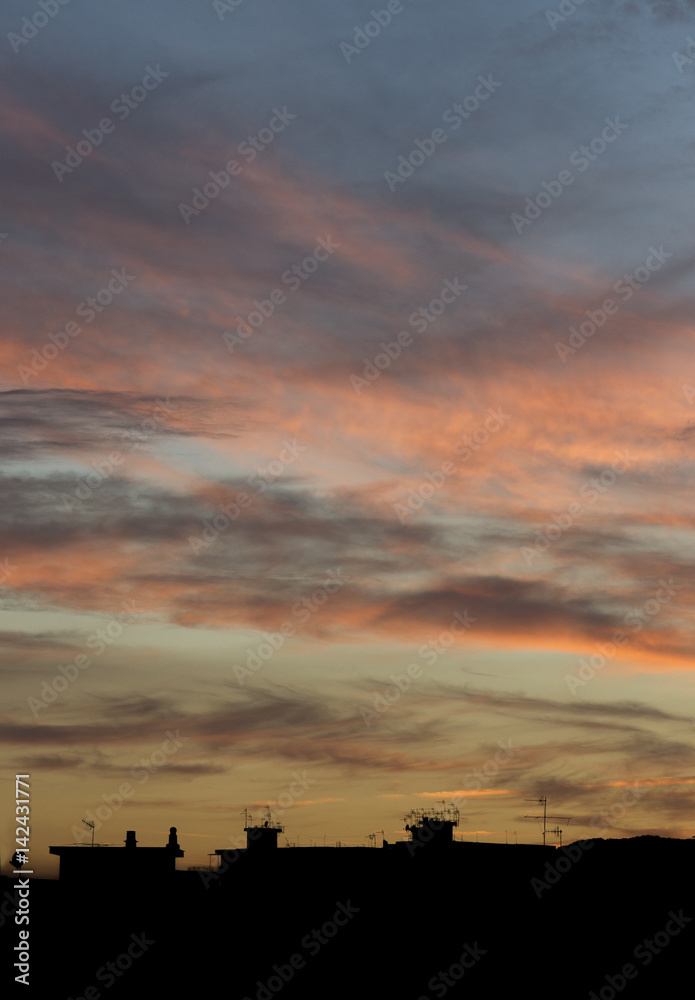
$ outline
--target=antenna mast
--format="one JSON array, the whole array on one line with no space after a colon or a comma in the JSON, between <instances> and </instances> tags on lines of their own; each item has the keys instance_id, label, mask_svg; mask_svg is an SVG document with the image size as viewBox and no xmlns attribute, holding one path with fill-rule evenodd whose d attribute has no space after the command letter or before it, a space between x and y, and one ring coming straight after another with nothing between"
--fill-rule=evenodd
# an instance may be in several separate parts
<instances>
[{"instance_id":1,"label":"antenna mast","mask_svg":"<svg viewBox=\"0 0 695 1000\"><path fill-rule=\"evenodd\" d=\"M94 845L95 821L81 820L87 827L91 829L92 833L91 842L91 846L92 848Z\"/></svg>"},{"instance_id":2,"label":"antenna mast","mask_svg":"<svg viewBox=\"0 0 695 1000\"><path fill-rule=\"evenodd\" d=\"M562 846L562 842L561 838L562 830L557 827L551 830L547 829L547 818L556 819L568 824L570 823L572 817L547 816L547 796L542 796L538 798L528 798L524 801L533 802L537 802L543 805L543 816L532 816L528 815L523 818L533 818L539 820L543 819L542 835L543 833L543 846L546 846L546 834L550 833L560 837L560 846Z\"/></svg>"},{"instance_id":3,"label":"antenna mast","mask_svg":"<svg viewBox=\"0 0 695 1000\"><path fill-rule=\"evenodd\" d=\"M542 804L544 809L543 816L535 816L527 815L523 818L533 818L539 820L542 818L543 822L542 830L543 840L543 845L545 847L547 810L547 796L542 796L537 798L528 798L524 801L531 802L536 802Z\"/></svg>"}]
</instances>

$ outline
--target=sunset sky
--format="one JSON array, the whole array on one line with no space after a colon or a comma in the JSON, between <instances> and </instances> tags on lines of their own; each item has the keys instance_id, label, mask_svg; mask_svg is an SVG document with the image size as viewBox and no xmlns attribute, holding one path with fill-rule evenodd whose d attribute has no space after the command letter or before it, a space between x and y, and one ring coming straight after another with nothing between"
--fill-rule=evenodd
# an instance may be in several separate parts
<instances>
[{"instance_id":1,"label":"sunset sky","mask_svg":"<svg viewBox=\"0 0 695 1000\"><path fill-rule=\"evenodd\" d=\"M0 583L3 690L1 863L14 851L13 775L31 773L33 866L37 874L57 873L47 845L73 843L83 818L97 817L96 841L117 844L134 828L142 845L161 845L175 824L187 864L206 864L209 851L243 842L244 808L259 816L269 802L290 843L368 843L368 834L398 839L408 811L453 801L460 809L462 839L541 841L528 799L547 796L550 815L572 818L562 837L695 834L693 676L695 365L694 344L695 2L587 0L565 15L534 0L390 0L173 2L53 0L7 0L2 11L3 159L0 253L4 270Z\"/></svg>"}]
</instances>

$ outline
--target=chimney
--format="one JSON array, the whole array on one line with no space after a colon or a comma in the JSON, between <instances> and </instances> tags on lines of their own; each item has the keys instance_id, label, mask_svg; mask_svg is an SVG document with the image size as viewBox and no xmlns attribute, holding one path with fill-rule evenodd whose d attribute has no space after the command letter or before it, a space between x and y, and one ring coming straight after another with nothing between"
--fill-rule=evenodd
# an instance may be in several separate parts
<instances>
[{"instance_id":1,"label":"chimney","mask_svg":"<svg viewBox=\"0 0 695 1000\"><path fill-rule=\"evenodd\" d=\"M136 848L137 844L136 835L135 831L127 831L125 845L126 848Z\"/></svg>"}]
</instances>

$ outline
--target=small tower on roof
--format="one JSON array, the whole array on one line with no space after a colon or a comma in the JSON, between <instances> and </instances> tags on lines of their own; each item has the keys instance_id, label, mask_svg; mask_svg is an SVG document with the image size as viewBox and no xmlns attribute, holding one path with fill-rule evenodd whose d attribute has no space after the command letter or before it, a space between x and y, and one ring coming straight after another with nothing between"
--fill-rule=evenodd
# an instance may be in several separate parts
<instances>
[{"instance_id":1,"label":"small tower on roof","mask_svg":"<svg viewBox=\"0 0 695 1000\"><path fill-rule=\"evenodd\" d=\"M259 823L253 823L249 822L248 811L244 810L246 821L244 830L247 834L247 851L258 853L277 849L277 842L278 834L284 831L282 824L273 820L271 809L268 805L266 821Z\"/></svg>"}]
</instances>

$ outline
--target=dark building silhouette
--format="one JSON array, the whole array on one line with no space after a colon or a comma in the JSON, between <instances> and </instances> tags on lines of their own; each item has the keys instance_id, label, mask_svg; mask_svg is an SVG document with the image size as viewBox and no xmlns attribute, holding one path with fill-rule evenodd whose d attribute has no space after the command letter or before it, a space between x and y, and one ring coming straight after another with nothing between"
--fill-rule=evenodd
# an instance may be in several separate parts
<instances>
[{"instance_id":1,"label":"dark building silhouette","mask_svg":"<svg viewBox=\"0 0 695 1000\"><path fill-rule=\"evenodd\" d=\"M183 857L174 826L164 847L140 847L134 831L127 831L124 846L50 847L60 858L60 881L33 879L31 938L34 991L18 995L72 998L170 996L226 995L236 1000L317 1000L344 996L370 1000L398 997L420 1000L517 996L542 979L568 1000L604 1000L625 990L626 1000L689 995L681 985L691 974L695 932L695 841L652 837L581 841L558 848L534 845L476 843L453 838L459 817L450 811L416 810L407 816L407 839L378 848L278 848L281 824L245 822L246 848L216 851L217 869L175 871L176 859ZM10 914L14 879L4 879L3 894ZM16 944L16 929L5 916L11 946Z\"/></svg>"},{"instance_id":2,"label":"dark building silhouette","mask_svg":"<svg viewBox=\"0 0 695 1000\"><path fill-rule=\"evenodd\" d=\"M278 836L284 829L281 824L267 821L262 826L256 825L245 826L244 830L247 834L247 850L257 853L263 853L277 848L277 840Z\"/></svg>"},{"instance_id":3,"label":"dark building silhouette","mask_svg":"<svg viewBox=\"0 0 695 1000\"><path fill-rule=\"evenodd\" d=\"M454 808L432 812L424 810L413 810L405 819L405 830L411 834L411 842L414 847L428 846L430 850L444 850L452 847L454 843L453 829L459 825L459 811Z\"/></svg>"},{"instance_id":4,"label":"dark building silhouette","mask_svg":"<svg viewBox=\"0 0 695 1000\"><path fill-rule=\"evenodd\" d=\"M94 882L120 880L131 881L144 878L157 880L171 875L175 870L176 859L185 856L177 841L177 829L171 826L168 842L164 847L138 847L135 831L127 831L124 847L94 845L50 846L49 852L60 857L60 880L73 883L89 881Z\"/></svg>"}]
</instances>

